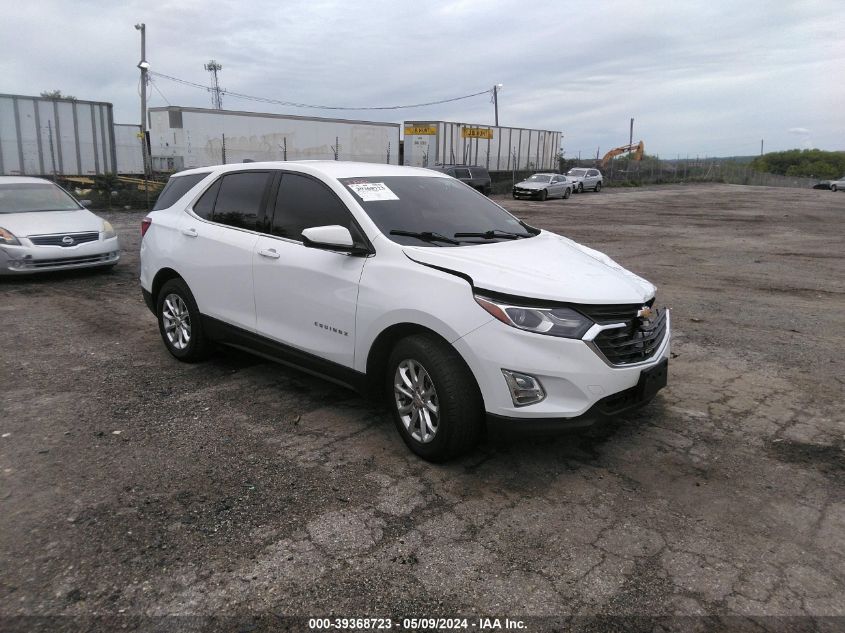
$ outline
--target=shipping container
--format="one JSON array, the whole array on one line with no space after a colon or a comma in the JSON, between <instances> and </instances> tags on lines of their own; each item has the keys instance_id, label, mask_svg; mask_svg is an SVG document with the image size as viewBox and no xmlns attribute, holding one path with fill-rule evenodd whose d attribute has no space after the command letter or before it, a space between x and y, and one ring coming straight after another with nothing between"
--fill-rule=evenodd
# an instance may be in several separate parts
<instances>
[{"instance_id":1,"label":"shipping container","mask_svg":"<svg viewBox=\"0 0 845 633\"><path fill-rule=\"evenodd\" d=\"M424 167L446 164L462 164L485 166L490 172L520 170L557 170L560 150L561 132L441 121L405 121L404 126L404 165Z\"/></svg>"},{"instance_id":2,"label":"shipping container","mask_svg":"<svg viewBox=\"0 0 845 633\"><path fill-rule=\"evenodd\" d=\"M144 174L143 151L141 138L140 125L134 124L114 124L114 139L116 151L117 173L129 175L140 175Z\"/></svg>"},{"instance_id":3,"label":"shipping container","mask_svg":"<svg viewBox=\"0 0 845 633\"><path fill-rule=\"evenodd\" d=\"M171 171L227 163L240 163L245 160L260 161L327 159L399 164L400 124L207 109L170 106L149 109L152 169L156 171Z\"/></svg>"},{"instance_id":4,"label":"shipping container","mask_svg":"<svg viewBox=\"0 0 845 633\"><path fill-rule=\"evenodd\" d=\"M116 157L114 139L112 103L0 94L0 175L48 176L53 174L70 176L97 175L116 171Z\"/></svg>"}]
</instances>

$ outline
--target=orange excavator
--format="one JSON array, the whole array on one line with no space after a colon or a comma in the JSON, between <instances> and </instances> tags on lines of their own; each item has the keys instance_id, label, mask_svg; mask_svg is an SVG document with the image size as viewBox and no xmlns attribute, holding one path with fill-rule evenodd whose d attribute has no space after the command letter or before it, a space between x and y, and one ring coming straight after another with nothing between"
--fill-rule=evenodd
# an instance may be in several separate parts
<instances>
[{"instance_id":1,"label":"orange excavator","mask_svg":"<svg viewBox=\"0 0 845 633\"><path fill-rule=\"evenodd\" d=\"M607 152L601 160L601 167L604 168L609 161L616 156L624 153L633 152L632 159L638 161L642 160L644 152L644 145L643 141L640 141L636 144L631 144L618 147Z\"/></svg>"}]
</instances>

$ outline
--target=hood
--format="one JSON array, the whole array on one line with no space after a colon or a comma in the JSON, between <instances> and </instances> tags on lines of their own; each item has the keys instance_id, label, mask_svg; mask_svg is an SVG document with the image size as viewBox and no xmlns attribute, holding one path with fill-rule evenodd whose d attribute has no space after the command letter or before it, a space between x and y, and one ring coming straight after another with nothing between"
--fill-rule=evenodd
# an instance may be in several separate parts
<instances>
[{"instance_id":1,"label":"hood","mask_svg":"<svg viewBox=\"0 0 845 633\"><path fill-rule=\"evenodd\" d=\"M405 254L415 262L468 275L476 288L527 298L585 304L621 304L642 303L654 296L655 286L622 267L604 254L552 233L544 231L539 235L532 238L465 247L404 247Z\"/></svg>"},{"instance_id":2,"label":"hood","mask_svg":"<svg viewBox=\"0 0 845 633\"><path fill-rule=\"evenodd\" d=\"M13 213L6 213L0 214L0 226L6 229L18 237L26 237L32 235L102 231L103 220L86 209L78 210Z\"/></svg>"},{"instance_id":3,"label":"hood","mask_svg":"<svg viewBox=\"0 0 845 633\"><path fill-rule=\"evenodd\" d=\"M551 184L547 182L523 181L516 184L515 187L526 189L534 189L539 190L547 187Z\"/></svg>"}]
</instances>

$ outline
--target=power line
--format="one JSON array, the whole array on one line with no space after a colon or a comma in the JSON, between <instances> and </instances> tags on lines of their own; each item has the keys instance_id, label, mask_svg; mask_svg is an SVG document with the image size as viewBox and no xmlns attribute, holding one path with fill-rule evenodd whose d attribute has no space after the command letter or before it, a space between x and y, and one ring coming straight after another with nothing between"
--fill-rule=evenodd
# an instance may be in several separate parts
<instances>
[{"instance_id":1,"label":"power line","mask_svg":"<svg viewBox=\"0 0 845 633\"><path fill-rule=\"evenodd\" d=\"M172 105L159 88L156 82L151 78L150 79L150 84L155 90L162 98L167 104L168 106Z\"/></svg>"},{"instance_id":2,"label":"power line","mask_svg":"<svg viewBox=\"0 0 845 633\"><path fill-rule=\"evenodd\" d=\"M417 104L386 106L369 106L359 107L337 106L317 105L286 101L248 95L227 90L220 89L221 93L233 97L253 101L283 106L314 109L351 111L352 110L394 110L416 108L453 102L491 93L493 88L474 93L457 97ZM213 91L213 89L200 84L153 71L149 71L149 74L178 83L208 91Z\"/></svg>"}]
</instances>

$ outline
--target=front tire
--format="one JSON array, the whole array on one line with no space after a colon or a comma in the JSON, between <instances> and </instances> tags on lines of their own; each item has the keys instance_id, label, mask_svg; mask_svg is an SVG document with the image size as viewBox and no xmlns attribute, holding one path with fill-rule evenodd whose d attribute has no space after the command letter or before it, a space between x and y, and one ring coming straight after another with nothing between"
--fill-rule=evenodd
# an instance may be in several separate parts
<instances>
[{"instance_id":1,"label":"front tire","mask_svg":"<svg viewBox=\"0 0 845 633\"><path fill-rule=\"evenodd\" d=\"M548 194L547 190L542 190L539 194L539 200L542 201L546 201Z\"/></svg>"},{"instance_id":2,"label":"front tire","mask_svg":"<svg viewBox=\"0 0 845 633\"><path fill-rule=\"evenodd\" d=\"M835 192L838 190L837 185L833 184L830 185L830 190L834 192Z\"/></svg>"},{"instance_id":3,"label":"front tire","mask_svg":"<svg viewBox=\"0 0 845 633\"><path fill-rule=\"evenodd\" d=\"M157 296L156 313L163 342L170 353L180 361L192 363L202 360L207 356L208 346L202 327L201 316L194 298L187 285L181 278L175 278L164 283Z\"/></svg>"},{"instance_id":4,"label":"front tire","mask_svg":"<svg viewBox=\"0 0 845 633\"><path fill-rule=\"evenodd\" d=\"M583 193L583 183L579 182L578 185L577 189L577 193Z\"/></svg>"},{"instance_id":5,"label":"front tire","mask_svg":"<svg viewBox=\"0 0 845 633\"><path fill-rule=\"evenodd\" d=\"M431 462L441 462L469 451L479 440L483 419L483 404L477 385L468 367L454 348L434 334L418 334L398 341L389 358L386 385L389 396L392 418L403 440L413 453Z\"/></svg>"},{"instance_id":6,"label":"front tire","mask_svg":"<svg viewBox=\"0 0 845 633\"><path fill-rule=\"evenodd\" d=\"M597 182L595 189L595 192L598 193L600 192L602 188L602 184L601 182Z\"/></svg>"}]
</instances>

